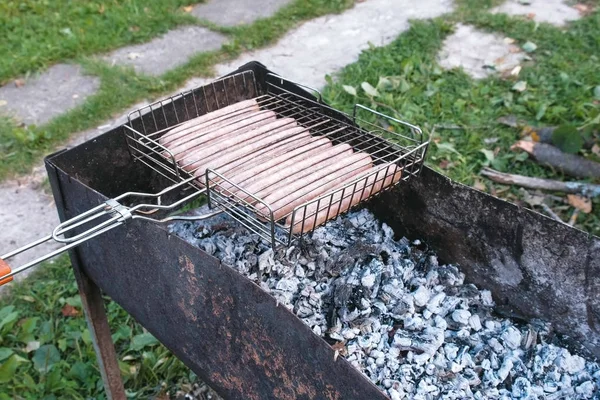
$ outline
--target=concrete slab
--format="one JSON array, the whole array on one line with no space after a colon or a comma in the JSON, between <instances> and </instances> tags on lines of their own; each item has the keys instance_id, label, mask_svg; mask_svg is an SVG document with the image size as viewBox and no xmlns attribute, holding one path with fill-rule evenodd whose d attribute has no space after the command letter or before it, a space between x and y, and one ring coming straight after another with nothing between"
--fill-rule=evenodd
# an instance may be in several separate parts
<instances>
[{"instance_id":1,"label":"concrete slab","mask_svg":"<svg viewBox=\"0 0 600 400\"><path fill-rule=\"evenodd\" d=\"M504 72L509 71L518 66L525 56L518 46L510 44L511 39L506 40L500 36L480 31L471 26L459 24L456 28L455 32L446 39L438 57L440 65L446 69L450 69L462 67L465 72L477 79L484 78L497 72Z\"/></svg>"},{"instance_id":2,"label":"concrete slab","mask_svg":"<svg viewBox=\"0 0 600 400\"><path fill-rule=\"evenodd\" d=\"M120 48L102 58L113 64L132 66L136 71L150 75L159 76L172 69L187 62L193 56L199 53L217 50L227 41L225 36L202 27L194 26L184 26L168 32L164 35L146 43Z\"/></svg>"},{"instance_id":3,"label":"concrete slab","mask_svg":"<svg viewBox=\"0 0 600 400\"><path fill-rule=\"evenodd\" d=\"M282 7L292 2L294 0L254 0L250 1L230 0L210 0L205 3L195 6L191 13L198 18L206 19L220 26L228 27L251 23L260 18L265 18L273 15Z\"/></svg>"},{"instance_id":4,"label":"concrete slab","mask_svg":"<svg viewBox=\"0 0 600 400\"><path fill-rule=\"evenodd\" d=\"M529 0L526 2L515 0L509 0L490 11L493 13L502 13L515 16L515 15L530 16L534 20L538 22L546 22L558 26L563 26L569 21L577 20L581 17L580 12L563 0Z\"/></svg>"},{"instance_id":5,"label":"concrete slab","mask_svg":"<svg viewBox=\"0 0 600 400\"><path fill-rule=\"evenodd\" d=\"M100 78L84 75L80 66L68 64L57 64L40 74L19 80L23 85L18 87L13 81L0 88L0 112L13 117L28 125L34 124L41 125L49 121L55 117L83 103L87 97L95 93L100 85Z\"/></svg>"},{"instance_id":6,"label":"concrete slab","mask_svg":"<svg viewBox=\"0 0 600 400\"><path fill-rule=\"evenodd\" d=\"M371 45L382 46L390 43L401 33L409 28L409 20L436 17L453 10L453 0L423 0L416 2L409 0L368 0L357 4L355 7L341 14L324 16L307 22L289 32L272 47L248 53L231 62L216 66L219 77L252 60L260 61L269 68L285 77L318 88L325 86L325 75L334 73L349 64L356 61L360 53Z\"/></svg>"}]
</instances>

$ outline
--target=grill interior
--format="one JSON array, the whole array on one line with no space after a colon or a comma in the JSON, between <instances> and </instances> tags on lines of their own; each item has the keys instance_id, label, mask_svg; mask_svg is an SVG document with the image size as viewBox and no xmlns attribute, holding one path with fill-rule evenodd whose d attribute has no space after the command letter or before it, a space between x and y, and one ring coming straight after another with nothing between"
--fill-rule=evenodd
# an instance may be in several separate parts
<instances>
[{"instance_id":1,"label":"grill interior","mask_svg":"<svg viewBox=\"0 0 600 400\"><path fill-rule=\"evenodd\" d=\"M227 213L247 228L272 244L280 243L288 246L295 237L312 231L319 224L317 219L325 221L336 217L356 203L349 200L358 199L363 202L401 182L406 182L420 173L428 144L419 128L411 124L395 119L358 105L354 109L354 115L340 114L322 102L320 94L316 90L318 97L289 90L289 82L269 72L263 85L259 86L252 70L229 76L205 86L159 101L131 113L126 128L127 143L132 157L176 183L185 181L189 189L200 194L206 192L210 207ZM178 162L178 154L160 143L161 137L171 130L196 117L248 99L255 99L261 110L271 110L279 118L291 118L314 138L323 137L330 139L334 145L345 144L351 146L354 151L366 153L372 158L374 168L356 179L333 189L296 207L282 217L275 218L271 205L262 198L233 181L231 176L214 166L195 179L188 163ZM253 161L266 159L267 146L256 149L252 154ZM364 115L376 120L385 120L390 128L386 130L360 117ZM285 141L295 141L296 137L287 137ZM170 106L174 112L167 115ZM176 103L185 107L175 107Z\"/></svg>"}]
</instances>

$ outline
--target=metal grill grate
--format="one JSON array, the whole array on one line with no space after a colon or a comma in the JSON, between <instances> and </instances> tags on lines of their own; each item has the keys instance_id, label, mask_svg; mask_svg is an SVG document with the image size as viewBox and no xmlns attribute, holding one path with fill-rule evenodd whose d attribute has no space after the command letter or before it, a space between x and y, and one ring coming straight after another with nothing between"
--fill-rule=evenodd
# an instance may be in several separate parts
<instances>
[{"instance_id":1,"label":"metal grill grate","mask_svg":"<svg viewBox=\"0 0 600 400\"><path fill-rule=\"evenodd\" d=\"M339 113L323 103L319 92L317 100L288 90L284 78L268 74L265 87L259 88L252 70L224 78L207 85L152 104L130 114L126 132L128 146L133 157L176 183L182 181L199 194L206 191L210 207L226 212L251 231L273 244L278 243L289 245L294 237L310 232L319 225L399 183L408 181L420 173L429 142L424 139L421 130L416 126L387 116L356 104L353 116ZM236 159L223 166L212 164L202 176L193 177L204 169L196 165L203 160L186 158L179 152L168 148L158 142L165 133L196 117L248 99L255 99L261 110L273 111L278 118L293 118L300 128L275 143L267 142L252 153L252 159L261 162L266 156L267 149L302 142L308 131L313 138L329 138L333 144L350 146L354 151L369 154L374 165L374 169L328 191L322 195L293 208L281 215L265 200L228 175L232 165L241 165L242 159ZM400 129L404 134L384 129L374 123L358 117L359 112L377 120L385 119L394 130ZM246 111L241 109L223 117L226 125L228 118L238 117ZM332 186L325 176L314 188ZM307 169L301 176L311 174L311 170ZM320 145L315 142L307 151ZM194 138L190 138L188 144L193 145Z\"/></svg>"}]
</instances>

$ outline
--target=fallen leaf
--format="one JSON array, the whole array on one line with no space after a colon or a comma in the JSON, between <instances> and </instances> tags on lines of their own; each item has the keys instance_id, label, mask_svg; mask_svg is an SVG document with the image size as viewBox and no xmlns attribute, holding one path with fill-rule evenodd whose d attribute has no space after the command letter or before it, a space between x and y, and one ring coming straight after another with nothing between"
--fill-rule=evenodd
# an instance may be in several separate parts
<instances>
[{"instance_id":1,"label":"fallen leaf","mask_svg":"<svg viewBox=\"0 0 600 400\"><path fill-rule=\"evenodd\" d=\"M522 47L524 51L525 51L529 53L533 52L537 49L537 45L534 43L530 41L527 41Z\"/></svg>"},{"instance_id":2,"label":"fallen leaf","mask_svg":"<svg viewBox=\"0 0 600 400\"><path fill-rule=\"evenodd\" d=\"M352 86L347 85L343 85L343 89L348 93L353 96L357 96L357 92L355 88Z\"/></svg>"},{"instance_id":3,"label":"fallen leaf","mask_svg":"<svg viewBox=\"0 0 600 400\"><path fill-rule=\"evenodd\" d=\"M38 341L30 341L32 342L28 342L25 348L25 352L28 353L29 353L36 350L40 348L40 342Z\"/></svg>"},{"instance_id":4,"label":"fallen leaf","mask_svg":"<svg viewBox=\"0 0 600 400\"><path fill-rule=\"evenodd\" d=\"M538 133L534 131L531 134L531 139L535 142L540 142L540 137Z\"/></svg>"},{"instance_id":5,"label":"fallen leaf","mask_svg":"<svg viewBox=\"0 0 600 400\"><path fill-rule=\"evenodd\" d=\"M600 100L600 85L599 85L594 88L594 97L599 100Z\"/></svg>"},{"instance_id":6,"label":"fallen leaf","mask_svg":"<svg viewBox=\"0 0 600 400\"><path fill-rule=\"evenodd\" d=\"M545 197L545 196L535 193L537 194L532 194L530 193L526 190L522 188L520 190L521 194L522 192L523 200L532 207L535 206L540 206L544 203Z\"/></svg>"},{"instance_id":7,"label":"fallen leaf","mask_svg":"<svg viewBox=\"0 0 600 400\"><path fill-rule=\"evenodd\" d=\"M592 10L588 5L580 3L573 6L573 8L574 8L580 12L580 14L585 15L589 14Z\"/></svg>"},{"instance_id":8,"label":"fallen leaf","mask_svg":"<svg viewBox=\"0 0 600 400\"><path fill-rule=\"evenodd\" d=\"M517 76L519 75L522 68L520 65L518 66L517 66L509 73L513 76Z\"/></svg>"},{"instance_id":9,"label":"fallen leaf","mask_svg":"<svg viewBox=\"0 0 600 400\"><path fill-rule=\"evenodd\" d=\"M529 19L532 20L535 18L536 14L534 13L529 13L525 16Z\"/></svg>"},{"instance_id":10,"label":"fallen leaf","mask_svg":"<svg viewBox=\"0 0 600 400\"><path fill-rule=\"evenodd\" d=\"M376 97L379 96L377 89L367 82L363 82L361 85L362 89L364 90L366 94L372 97Z\"/></svg>"},{"instance_id":11,"label":"fallen leaf","mask_svg":"<svg viewBox=\"0 0 600 400\"><path fill-rule=\"evenodd\" d=\"M65 35L70 37L74 36L72 30L68 27L61 29L60 32Z\"/></svg>"},{"instance_id":12,"label":"fallen leaf","mask_svg":"<svg viewBox=\"0 0 600 400\"><path fill-rule=\"evenodd\" d=\"M521 48L515 45L511 45L509 49L509 52L513 54L520 53L522 52Z\"/></svg>"},{"instance_id":13,"label":"fallen leaf","mask_svg":"<svg viewBox=\"0 0 600 400\"><path fill-rule=\"evenodd\" d=\"M68 304L65 304L62 309L61 312L63 316L68 317L76 317L80 315L80 311L74 307Z\"/></svg>"},{"instance_id":14,"label":"fallen leaf","mask_svg":"<svg viewBox=\"0 0 600 400\"><path fill-rule=\"evenodd\" d=\"M17 88L21 87L25 85L25 80L21 79L16 79L14 82L14 83Z\"/></svg>"},{"instance_id":15,"label":"fallen leaf","mask_svg":"<svg viewBox=\"0 0 600 400\"><path fill-rule=\"evenodd\" d=\"M501 124L511 127L516 128L519 126L518 119L515 115L510 115L506 116L498 117L497 121Z\"/></svg>"},{"instance_id":16,"label":"fallen leaf","mask_svg":"<svg viewBox=\"0 0 600 400\"><path fill-rule=\"evenodd\" d=\"M104 14L105 10L105 8L104 4L100 4L98 11L100 14Z\"/></svg>"},{"instance_id":17,"label":"fallen leaf","mask_svg":"<svg viewBox=\"0 0 600 400\"><path fill-rule=\"evenodd\" d=\"M555 129L552 133L551 141L553 145L557 147L562 151L566 153L574 154L580 151L584 144L584 140L582 136L576 127L572 125L561 125Z\"/></svg>"},{"instance_id":18,"label":"fallen leaf","mask_svg":"<svg viewBox=\"0 0 600 400\"><path fill-rule=\"evenodd\" d=\"M183 8L184 12L189 13L193 10L194 6L192 5L188 5L190 6L184 6Z\"/></svg>"},{"instance_id":19,"label":"fallen leaf","mask_svg":"<svg viewBox=\"0 0 600 400\"><path fill-rule=\"evenodd\" d=\"M520 81L514 84L512 88L513 91L524 92L527 88L527 82L525 81Z\"/></svg>"},{"instance_id":20,"label":"fallen leaf","mask_svg":"<svg viewBox=\"0 0 600 400\"><path fill-rule=\"evenodd\" d=\"M516 150L523 150L530 154L534 153L533 152L534 144L533 142L525 141L521 140L523 141L519 141L512 146L511 145L511 150L515 151Z\"/></svg>"},{"instance_id":21,"label":"fallen leaf","mask_svg":"<svg viewBox=\"0 0 600 400\"><path fill-rule=\"evenodd\" d=\"M474 188L480 191L484 191L485 193L486 189L487 189L485 184L481 181L477 179L476 179L473 185L473 189Z\"/></svg>"},{"instance_id":22,"label":"fallen leaf","mask_svg":"<svg viewBox=\"0 0 600 400\"><path fill-rule=\"evenodd\" d=\"M576 195L572 194L567 195L568 202L569 204L579 210L586 214L587 214L591 213L592 209L592 203L590 199Z\"/></svg>"},{"instance_id":23,"label":"fallen leaf","mask_svg":"<svg viewBox=\"0 0 600 400\"><path fill-rule=\"evenodd\" d=\"M334 351L339 352L340 355L344 356L347 354L347 350L345 345L344 342L337 342L331 346Z\"/></svg>"},{"instance_id":24,"label":"fallen leaf","mask_svg":"<svg viewBox=\"0 0 600 400\"><path fill-rule=\"evenodd\" d=\"M132 26L129 29L130 32L138 32L140 30L139 26L134 26L136 25Z\"/></svg>"},{"instance_id":25,"label":"fallen leaf","mask_svg":"<svg viewBox=\"0 0 600 400\"><path fill-rule=\"evenodd\" d=\"M0 100L0 107L4 106L8 104L6 100Z\"/></svg>"},{"instance_id":26,"label":"fallen leaf","mask_svg":"<svg viewBox=\"0 0 600 400\"><path fill-rule=\"evenodd\" d=\"M506 37L503 39L504 43L508 44L512 44L515 43L515 39L508 37Z\"/></svg>"},{"instance_id":27,"label":"fallen leaf","mask_svg":"<svg viewBox=\"0 0 600 400\"><path fill-rule=\"evenodd\" d=\"M444 169L448 169L450 162L446 159L442 159L439 164L440 168Z\"/></svg>"}]
</instances>

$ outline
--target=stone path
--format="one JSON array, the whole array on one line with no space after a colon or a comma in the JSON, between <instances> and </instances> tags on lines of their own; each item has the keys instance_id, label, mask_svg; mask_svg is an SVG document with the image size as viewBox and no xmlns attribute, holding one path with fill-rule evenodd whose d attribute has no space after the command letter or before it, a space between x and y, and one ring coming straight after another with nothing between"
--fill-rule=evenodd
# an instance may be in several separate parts
<instances>
[{"instance_id":1,"label":"stone path","mask_svg":"<svg viewBox=\"0 0 600 400\"><path fill-rule=\"evenodd\" d=\"M86 98L96 92L100 85L100 80L96 77L84 75L80 66L68 64L56 64L40 75L19 79L0 88L0 113L12 115L19 121L28 125L41 125L47 122L84 102Z\"/></svg>"},{"instance_id":2,"label":"stone path","mask_svg":"<svg viewBox=\"0 0 600 400\"><path fill-rule=\"evenodd\" d=\"M272 0L250 1L228 0L210 0L205 3L195 6L191 13L198 18L207 20L219 26L230 27L245 24L249 24L260 18L268 17L276 13L282 7L292 2L294 0Z\"/></svg>"},{"instance_id":3,"label":"stone path","mask_svg":"<svg viewBox=\"0 0 600 400\"><path fill-rule=\"evenodd\" d=\"M112 64L132 66L136 71L150 75L159 76L172 69L184 64L193 56L199 53L217 50L226 42L226 37L220 34L199 26L184 26L169 32L164 35L146 43L118 49L103 58Z\"/></svg>"},{"instance_id":4,"label":"stone path","mask_svg":"<svg viewBox=\"0 0 600 400\"><path fill-rule=\"evenodd\" d=\"M580 13L573 7L563 0L530 0L527 2L516 0L509 0L492 10L493 13L502 13L514 16L524 16L529 17L538 22L546 22L558 26L563 26L569 21L580 19Z\"/></svg>"},{"instance_id":5,"label":"stone path","mask_svg":"<svg viewBox=\"0 0 600 400\"><path fill-rule=\"evenodd\" d=\"M517 76L520 63L528 57L514 44L512 39L478 30L473 27L459 24L452 35L447 37L438 57L440 65L445 69L461 68L475 79L480 79L498 73L503 74L512 73ZM508 0L504 3L490 11L494 13L502 13L514 16L521 16L532 19L538 22L545 22L561 27L568 22L581 18L580 12L565 0L530 0L526 2L515 0Z\"/></svg>"},{"instance_id":6,"label":"stone path","mask_svg":"<svg viewBox=\"0 0 600 400\"><path fill-rule=\"evenodd\" d=\"M368 48L370 44L381 46L388 44L409 27L409 20L433 18L453 10L453 0L422 0L417 2L410 0L368 0L358 4L353 8L339 15L324 16L305 23L287 34L272 47L248 53L233 61L216 67L218 74L223 75L251 60L258 60L282 76L312 87L319 88L325 85L325 75L334 73L350 63L355 62L362 51Z\"/></svg>"},{"instance_id":7,"label":"stone path","mask_svg":"<svg viewBox=\"0 0 600 400\"><path fill-rule=\"evenodd\" d=\"M470 26L460 24L456 26L455 32L446 39L438 58L440 66L446 69L462 67L465 72L477 79L485 78L498 72L502 73L513 70L525 58L525 54L521 51L519 47L513 44L514 40L497 35L480 31Z\"/></svg>"},{"instance_id":8,"label":"stone path","mask_svg":"<svg viewBox=\"0 0 600 400\"><path fill-rule=\"evenodd\" d=\"M305 23L289 32L271 47L244 54L236 60L215 66L218 76L225 74L251 60L258 60L283 76L317 88L325 84L324 75L334 74L346 65L356 61L360 53L371 45L379 46L386 45L408 28L410 19L423 19L436 17L453 10L453 0L363 0L342 14L324 16ZM97 78L82 75L79 66L57 64L38 77L27 79L24 86L18 88L12 83L0 88L0 112L7 112L26 123L41 124L77 105L97 90L99 83ZM31 176L18 181L0 183L0 219L6 228L0 231L0 253L10 250L48 233L57 222L52 198L39 189L46 172L39 166ZM188 27L179 28L145 44L125 47L104 56L106 60L121 65L129 65L146 74L160 75L181 64L198 52L219 48L227 39L222 35L200 27ZM481 67L486 63L494 63L499 70L510 69L521 60L521 56L502 37L483 33L466 26L458 26L456 33L448 38L440 57L440 62L448 68L461 66L478 78L489 74ZM272 14L292 0L257 0L245 2L230 0L211 0L192 9L192 14L223 26L231 26L252 21ZM125 116L117 116L112 120L78 135L67 146L69 147L90 139L123 123ZM525 10L542 18L544 5L549 3L538 0ZM206 82L208 78L192 78L180 91L196 87ZM48 251L51 246L32 251L31 257L36 257ZM513 12L508 8L499 7L496 12ZM552 5L563 4L557 0L551 0ZM23 260L16 259L15 266Z\"/></svg>"}]
</instances>

